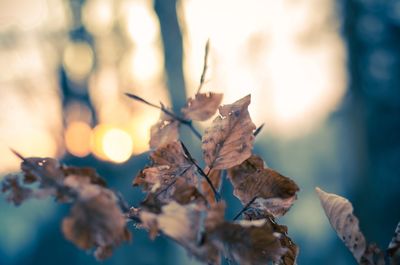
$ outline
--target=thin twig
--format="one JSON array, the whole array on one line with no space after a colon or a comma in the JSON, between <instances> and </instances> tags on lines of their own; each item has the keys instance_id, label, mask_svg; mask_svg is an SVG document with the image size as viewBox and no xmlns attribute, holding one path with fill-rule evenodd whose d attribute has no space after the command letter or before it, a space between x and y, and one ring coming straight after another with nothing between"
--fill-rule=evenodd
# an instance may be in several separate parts
<instances>
[{"instance_id":1,"label":"thin twig","mask_svg":"<svg viewBox=\"0 0 400 265\"><path fill-rule=\"evenodd\" d=\"M208 59L209 51L210 42L209 39L208 39L205 46L205 52L204 59L203 70L201 75L200 82L199 86L197 90L197 93L199 93L202 87L205 82L205 77L207 70L208 67L207 64Z\"/></svg>"},{"instance_id":2,"label":"thin twig","mask_svg":"<svg viewBox=\"0 0 400 265\"><path fill-rule=\"evenodd\" d=\"M163 103L160 103L160 106L159 106L148 101L136 95L129 93L125 93L125 95L132 99L136 100L145 104L152 107L156 108L160 110L169 116L183 124L189 128L194 134L197 138L201 140L202 136L198 130L193 126L192 121L179 116L176 114L172 112L167 108L165 106Z\"/></svg>"},{"instance_id":3,"label":"thin twig","mask_svg":"<svg viewBox=\"0 0 400 265\"><path fill-rule=\"evenodd\" d=\"M218 202L221 198L220 194L219 193L216 189L208 176L203 170L196 162L184 144L181 141L181 145L183 149L185 154L191 163L196 167L198 171L206 180L213 192L215 197L215 200Z\"/></svg>"},{"instance_id":4,"label":"thin twig","mask_svg":"<svg viewBox=\"0 0 400 265\"><path fill-rule=\"evenodd\" d=\"M233 219L234 221L238 219L241 215L243 213L247 210L250 206L257 198L258 197L253 197L242 209Z\"/></svg>"},{"instance_id":5,"label":"thin twig","mask_svg":"<svg viewBox=\"0 0 400 265\"><path fill-rule=\"evenodd\" d=\"M265 124L264 122L263 124L258 127L254 132L253 135L256 136L260 133L263 128Z\"/></svg>"}]
</instances>

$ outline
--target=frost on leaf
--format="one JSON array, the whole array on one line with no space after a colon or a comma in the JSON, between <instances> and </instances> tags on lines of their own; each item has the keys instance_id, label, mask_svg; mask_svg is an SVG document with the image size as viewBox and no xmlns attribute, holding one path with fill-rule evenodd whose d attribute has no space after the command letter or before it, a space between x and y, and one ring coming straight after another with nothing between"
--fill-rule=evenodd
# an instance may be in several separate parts
<instances>
[{"instance_id":1,"label":"frost on leaf","mask_svg":"<svg viewBox=\"0 0 400 265\"><path fill-rule=\"evenodd\" d=\"M197 93L194 99L192 98L189 99L185 107L181 111L185 118L190 119L188 120L204 121L212 117L216 112L223 98L223 94L210 92L208 93Z\"/></svg>"},{"instance_id":2,"label":"frost on leaf","mask_svg":"<svg viewBox=\"0 0 400 265\"><path fill-rule=\"evenodd\" d=\"M183 205L173 201L163 206L160 213L154 213L147 211L141 211L140 216L144 226L152 232L155 228L160 231L165 235L173 239L180 244L192 255L201 261L205 262L208 264L219 264L219 254L216 248L206 238L202 238L203 234L206 215L206 209L205 204L191 203Z\"/></svg>"},{"instance_id":3,"label":"frost on leaf","mask_svg":"<svg viewBox=\"0 0 400 265\"><path fill-rule=\"evenodd\" d=\"M162 146L156 150L151 155L152 165L142 170L135 178L133 184L135 186L142 186L145 192L161 192L163 193L160 199L165 198L168 202L168 199L174 191L177 178L181 178L189 184L195 185L197 181L196 170L192 163L185 156L180 142L176 141Z\"/></svg>"},{"instance_id":4,"label":"frost on leaf","mask_svg":"<svg viewBox=\"0 0 400 265\"><path fill-rule=\"evenodd\" d=\"M220 115L213 121L211 126L207 128L202 139L202 147L204 159L208 167L215 169L226 169L239 164L251 156L251 151L253 146L254 138L253 132L256 128L250 117L248 110L248 106L250 103L250 95L249 95L231 104L218 107Z\"/></svg>"},{"instance_id":5,"label":"frost on leaf","mask_svg":"<svg viewBox=\"0 0 400 265\"><path fill-rule=\"evenodd\" d=\"M208 168L207 168L203 171L208 172L208 176L211 182L216 189L219 190L222 183L222 175L221 177L222 172L221 170L211 169L210 173ZM202 191L209 204L214 204L216 201L215 195L206 179L203 178L201 183L202 185Z\"/></svg>"},{"instance_id":6,"label":"frost on leaf","mask_svg":"<svg viewBox=\"0 0 400 265\"><path fill-rule=\"evenodd\" d=\"M297 197L296 193L299 189L294 181L269 168L265 168L263 160L259 157L253 154L252 156L239 165L228 170L228 176L234 188L234 195L239 198L243 205L246 205L254 200L248 208L253 211L254 215L267 216L270 214L276 217L284 215L290 208L296 199Z\"/></svg>"},{"instance_id":7,"label":"frost on leaf","mask_svg":"<svg viewBox=\"0 0 400 265\"><path fill-rule=\"evenodd\" d=\"M210 237L215 243L219 250L223 252L228 259L234 261L234 264L249 265L260 265L269 264L269 262L278 262L287 250L281 246L279 239L280 235L279 233L274 232L272 225L265 219L253 221L242 221L237 223L225 222L210 231Z\"/></svg>"},{"instance_id":8,"label":"frost on leaf","mask_svg":"<svg viewBox=\"0 0 400 265\"><path fill-rule=\"evenodd\" d=\"M179 122L172 117L162 112L159 121L151 127L150 132L150 142L149 144L151 149L157 148L172 141L178 140L179 136Z\"/></svg>"},{"instance_id":9,"label":"frost on leaf","mask_svg":"<svg viewBox=\"0 0 400 265\"><path fill-rule=\"evenodd\" d=\"M95 253L96 258L100 259L104 259L112 255L112 249L131 237L125 226L125 219L118 205L115 195L110 191L99 186L91 184L76 178L76 176L71 176L66 179L67 185L76 188L80 196L73 205L69 216L65 218L62 223L62 230L66 238L71 241L79 247L86 250L96 248Z\"/></svg>"},{"instance_id":10,"label":"frost on leaf","mask_svg":"<svg viewBox=\"0 0 400 265\"><path fill-rule=\"evenodd\" d=\"M327 193L320 189L316 187L316 192L317 192L326 215L328 218L331 225L335 230L346 246L352 253L352 254L359 263L366 249L366 240L359 227L359 223L358 218L354 216L352 204L346 199L342 197L335 194Z\"/></svg>"}]
</instances>

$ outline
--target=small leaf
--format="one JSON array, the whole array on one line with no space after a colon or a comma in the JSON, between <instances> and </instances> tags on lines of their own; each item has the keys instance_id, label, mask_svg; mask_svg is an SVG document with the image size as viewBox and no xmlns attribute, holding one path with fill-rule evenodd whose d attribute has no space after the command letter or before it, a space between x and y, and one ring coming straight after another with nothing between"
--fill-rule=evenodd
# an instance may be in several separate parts
<instances>
[{"instance_id":1,"label":"small leaf","mask_svg":"<svg viewBox=\"0 0 400 265\"><path fill-rule=\"evenodd\" d=\"M162 112L159 121L151 127L150 132L150 148L154 149L173 141L178 140L179 136L179 127L180 123L176 120L170 116Z\"/></svg>"},{"instance_id":2,"label":"small leaf","mask_svg":"<svg viewBox=\"0 0 400 265\"><path fill-rule=\"evenodd\" d=\"M239 198L243 205L246 205L254 199L249 208L261 216L266 216L271 213L275 218L284 215L290 208L298 196L296 194L299 189L294 181L269 168L265 168L263 160L260 157L253 155L241 164L228 170L228 176L234 188L234 195Z\"/></svg>"},{"instance_id":3,"label":"small leaf","mask_svg":"<svg viewBox=\"0 0 400 265\"><path fill-rule=\"evenodd\" d=\"M181 111L185 118L190 119L188 120L204 121L212 117L216 112L218 108L221 103L223 96L223 94L209 92L211 93L197 93L194 99L190 98L185 107Z\"/></svg>"},{"instance_id":4,"label":"small leaf","mask_svg":"<svg viewBox=\"0 0 400 265\"><path fill-rule=\"evenodd\" d=\"M175 183L177 178L181 178L191 185L195 186L197 182L196 170L192 163L185 156L180 142L174 141L159 148L151 154L152 165L142 170L134 180L133 185L136 186L143 186L144 191L151 192L160 192L159 198L165 202L169 202L171 196L175 188Z\"/></svg>"},{"instance_id":5,"label":"small leaf","mask_svg":"<svg viewBox=\"0 0 400 265\"><path fill-rule=\"evenodd\" d=\"M366 250L366 240L359 227L359 223L358 218L354 216L353 211L353 207L351 203L346 199L342 197L335 194L325 192L319 188L315 188L320 200L323 208L328 219L332 226L344 243L349 250L350 250L357 261L360 262L361 258Z\"/></svg>"},{"instance_id":6,"label":"small leaf","mask_svg":"<svg viewBox=\"0 0 400 265\"><path fill-rule=\"evenodd\" d=\"M250 103L250 94L232 104L219 107L220 116L215 119L210 127L206 129L205 133L202 140L202 145L204 160L209 168L216 169L226 169L239 164L251 156L251 151L253 146L254 138L253 132L256 128L253 122L252 122L247 108Z\"/></svg>"},{"instance_id":7,"label":"small leaf","mask_svg":"<svg viewBox=\"0 0 400 265\"><path fill-rule=\"evenodd\" d=\"M32 197L32 190L21 185L20 181L21 175L15 174L11 174L6 176L5 176L3 180L2 181L1 192L6 194L6 197L7 201L12 203L16 206L18 206L23 202L28 199Z\"/></svg>"}]
</instances>

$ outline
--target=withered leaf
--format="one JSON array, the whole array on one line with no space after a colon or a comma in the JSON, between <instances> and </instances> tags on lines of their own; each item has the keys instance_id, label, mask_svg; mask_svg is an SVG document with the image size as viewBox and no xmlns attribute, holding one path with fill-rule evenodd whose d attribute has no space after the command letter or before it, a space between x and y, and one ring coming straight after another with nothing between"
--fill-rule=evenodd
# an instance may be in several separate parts
<instances>
[{"instance_id":1,"label":"withered leaf","mask_svg":"<svg viewBox=\"0 0 400 265\"><path fill-rule=\"evenodd\" d=\"M79 247L83 249L97 248L95 254L97 258L102 259L109 257L112 253L112 249L131 237L125 225L125 219L121 211L118 206L117 200L114 194L110 191L99 186L83 182L75 176L69 176L66 180L69 186L73 186L79 190L79 197L73 205L69 216L65 218L62 223L62 230L66 238L71 241Z\"/></svg>"},{"instance_id":2,"label":"withered leaf","mask_svg":"<svg viewBox=\"0 0 400 265\"><path fill-rule=\"evenodd\" d=\"M162 111L159 121L151 127L150 132L150 142L149 144L151 149L157 148L170 142L177 140L179 137L179 127L180 123L176 120L163 112Z\"/></svg>"},{"instance_id":3,"label":"withered leaf","mask_svg":"<svg viewBox=\"0 0 400 265\"><path fill-rule=\"evenodd\" d=\"M140 211L140 218L146 228L154 233L154 230L160 230L165 235L173 239L184 247L192 255L201 261L211 264L219 264L219 254L217 250L208 240L201 237L204 225L204 216L206 213L206 208L204 204L192 203L182 205L174 201L172 201L162 207L162 211L158 214L146 211Z\"/></svg>"},{"instance_id":4,"label":"withered leaf","mask_svg":"<svg viewBox=\"0 0 400 265\"><path fill-rule=\"evenodd\" d=\"M242 221L237 223L225 222L210 231L210 237L215 243L219 250L223 252L227 258L241 265L262 265L267 264L272 261L274 262L278 262L287 250L281 246L279 239L280 235L279 233L274 232L273 228L269 222L265 219L254 221Z\"/></svg>"},{"instance_id":5,"label":"withered leaf","mask_svg":"<svg viewBox=\"0 0 400 265\"><path fill-rule=\"evenodd\" d=\"M247 108L250 103L250 95L249 95L231 104L218 107L220 115L213 121L211 126L207 128L202 139L202 147L204 159L208 167L215 169L226 169L239 164L251 156L251 151L253 146L254 138L253 132L256 127L251 119Z\"/></svg>"},{"instance_id":6,"label":"withered leaf","mask_svg":"<svg viewBox=\"0 0 400 265\"><path fill-rule=\"evenodd\" d=\"M11 174L6 176L5 176L3 180L2 181L1 192L6 194L6 199L10 202L17 206L19 205L26 200L32 197L32 190L21 185L20 180L21 176L17 174Z\"/></svg>"},{"instance_id":7,"label":"withered leaf","mask_svg":"<svg viewBox=\"0 0 400 265\"><path fill-rule=\"evenodd\" d=\"M356 260L359 262L365 251L367 246L366 244L366 240L359 227L359 223L358 218L354 216L353 211L353 207L351 203L346 199L342 197L335 194L325 192L319 188L316 188L316 191L320 199L322 206L329 221L331 225L337 233L346 246L352 253Z\"/></svg>"},{"instance_id":8,"label":"withered leaf","mask_svg":"<svg viewBox=\"0 0 400 265\"><path fill-rule=\"evenodd\" d=\"M196 170L192 163L185 156L180 142L175 141L160 147L151 154L152 165L142 170L135 178L133 184L135 186L143 186L144 191L157 192L161 192L163 193L160 199L164 199L167 203L174 190L177 178L183 178L188 184L196 186L197 181Z\"/></svg>"},{"instance_id":9,"label":"withered leaf","mask_svg":"<svg viewBox=\"0 0 400 265\"><path fill-rule=\"evenodd\" d=\"M376 244L372 243L374 244L369 244L366 248L366 249L359 263L361 265L385 265L384 254L379 248ZM398 263L391 263L391 265L396 265L400 263Z\"/></svg>"},{"instance_id":10,"label":"withered leaf","mask_svg":"<svg viewBox=\"0 0 400 265\"><path fill-rule=\"evenodd\" d=\"M184 117L190 120L204 121L212 117L216 112L218 108L221 103L223 96L223 94L210 92L208 93L197 93L194 99L192 98L188 99L186 106L180 111L183 113Z\"/></svg>"},{"instance_id":11,"label":"withered leaf","mask_svg":"<svg viewBox=\"0 0 400 265\"><path fill-rule=\"evenodd\" d=\"M275 218L284 215L290 208L296 199L297 197L296 193L299 189L294 181L269 168L265 168L263 160L259 157L253 154L252 156L239 165L236 166L228 170L228 176L234 188L234 195L239 198L243 205L246 205L253 200L255 201L248 207L258 212L258 214L264 217L271 213Z\"/></svg>"},{"instance_id":12,"label":"withered leaf","mask_svg":"<svg viewBox=\"0 0 400 265\"><path fill-rule=\"evenodd\" d=\"M209 171L208 176L211 182L216 189L217 190L219 190L222 183L222 175L221 177L222 172L221 170L211 169L211 172L208 167L203 171L208 173ZM201 182L202 188L202 192L207 200L209 204L214 204L216 201L215 195L206 179L204 177Z\"/></svg>"},{"instance_id":13,"label":"withered leaf","mask_svg":"<svg viewBox=\"0 0 400 265\"><path fill-rule=\"evenodd\" d=\"M394 257L397 253L398 255L397 260L400 261L400 222L399 222L395 230L394 236L393 237L387 249L387 254L388 252L389 256Z\"/></svg>"}]
</instances>

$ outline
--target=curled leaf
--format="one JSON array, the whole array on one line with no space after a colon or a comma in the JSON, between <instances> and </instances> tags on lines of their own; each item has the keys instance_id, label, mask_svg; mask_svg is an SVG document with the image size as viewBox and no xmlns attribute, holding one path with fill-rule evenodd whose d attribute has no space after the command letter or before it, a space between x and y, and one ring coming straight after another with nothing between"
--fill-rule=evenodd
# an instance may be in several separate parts
<instances>
[{"instance_id":1,"label":"curled leaf","mask_svg":"<svg viewBox=\"0 0 400 265\"><path fill-rule=\"evenodd\" d=\"M185 107L180 111L183 113L184 117L190 120L204 121L212 117L216 112L222 100L223 94L210 92L208 93L197 93L194 99L192 98L189 99Z\"/></svg>"},{"instance_id":2,"label":"curled leaf","mask_svg":"<svg viewBox=\"0 0 400 265\"><path fill-rule=\"evenodd\" d=\"M357 261L360 262L361 258L366 250L366 240L359 227L359 222L357 218L353 213L353 207L351 203L346 199L342 197L335 194L325 192L319 188L316 188L316 191L320 199L322 206L329 221L331 225L337 233L348 249L350 250Z\"/></svg>"},{"instance_id":3,"label":"curled leaf","mask_svg":"<svg viewBox=\"0 0 400 265\"><path fill-rule=\"evenodd\" d=\"M150 132L150 148L157 148L163 145L176 140L179 138L179 125L180 123L172 117L162 112L159 121L151 127Z\"/></svg>"},{"instance_id":4,"label":"curled leaf","mask_svg":"<svg viewBox=\"0 0 400 265\"><path fill-rule=\"evenodd\" d=\"M297 197L296 193L299 189L294 181L269 168L265 168L263 160L260 157L253 155L242 163L228 170L228 176L234 188L234 195L239 198L243 205L246 205L253 200L249 208L252 208L253 212L265 217L271 214L275 217L283 216L290 208L296 199Z\"/></svg>"},{"instance_id":5,"label":"curled leaf","mask_svg":"<svg viewBox=\"0 0 400 265\"><path fill-rule=\"evenodd\" d=\"M202 140L202 147L204 159L208 167L215 169L226 169L239 164L251 156L251 151L253 146L254 138L253 132L256 128L251 119L247 108L250 103L250 95L249 95L231 104L222 106L219 107L220 116L219 116L213 121L211 126L206 130Z\"/></svg>"},{"instance_id":6,"label":"curled leaf","mask_svg":"<svg viewBox=\"0 0 400 265\"><path fill-rule=\"evenodd\" d=\"M109 257L112 253L112 249L131 237L125 226L125 219L119 207L115 196L111 191L92 184L85 185L72 176L66 181L74 185L82 185L79 189L80 197L74 204L68 217L64 218L62 225L62 230L66 238L71 241L79 247L83 249L97 248L95 254L98 259L103 259Z\"/></svg>"}]
</instances>

